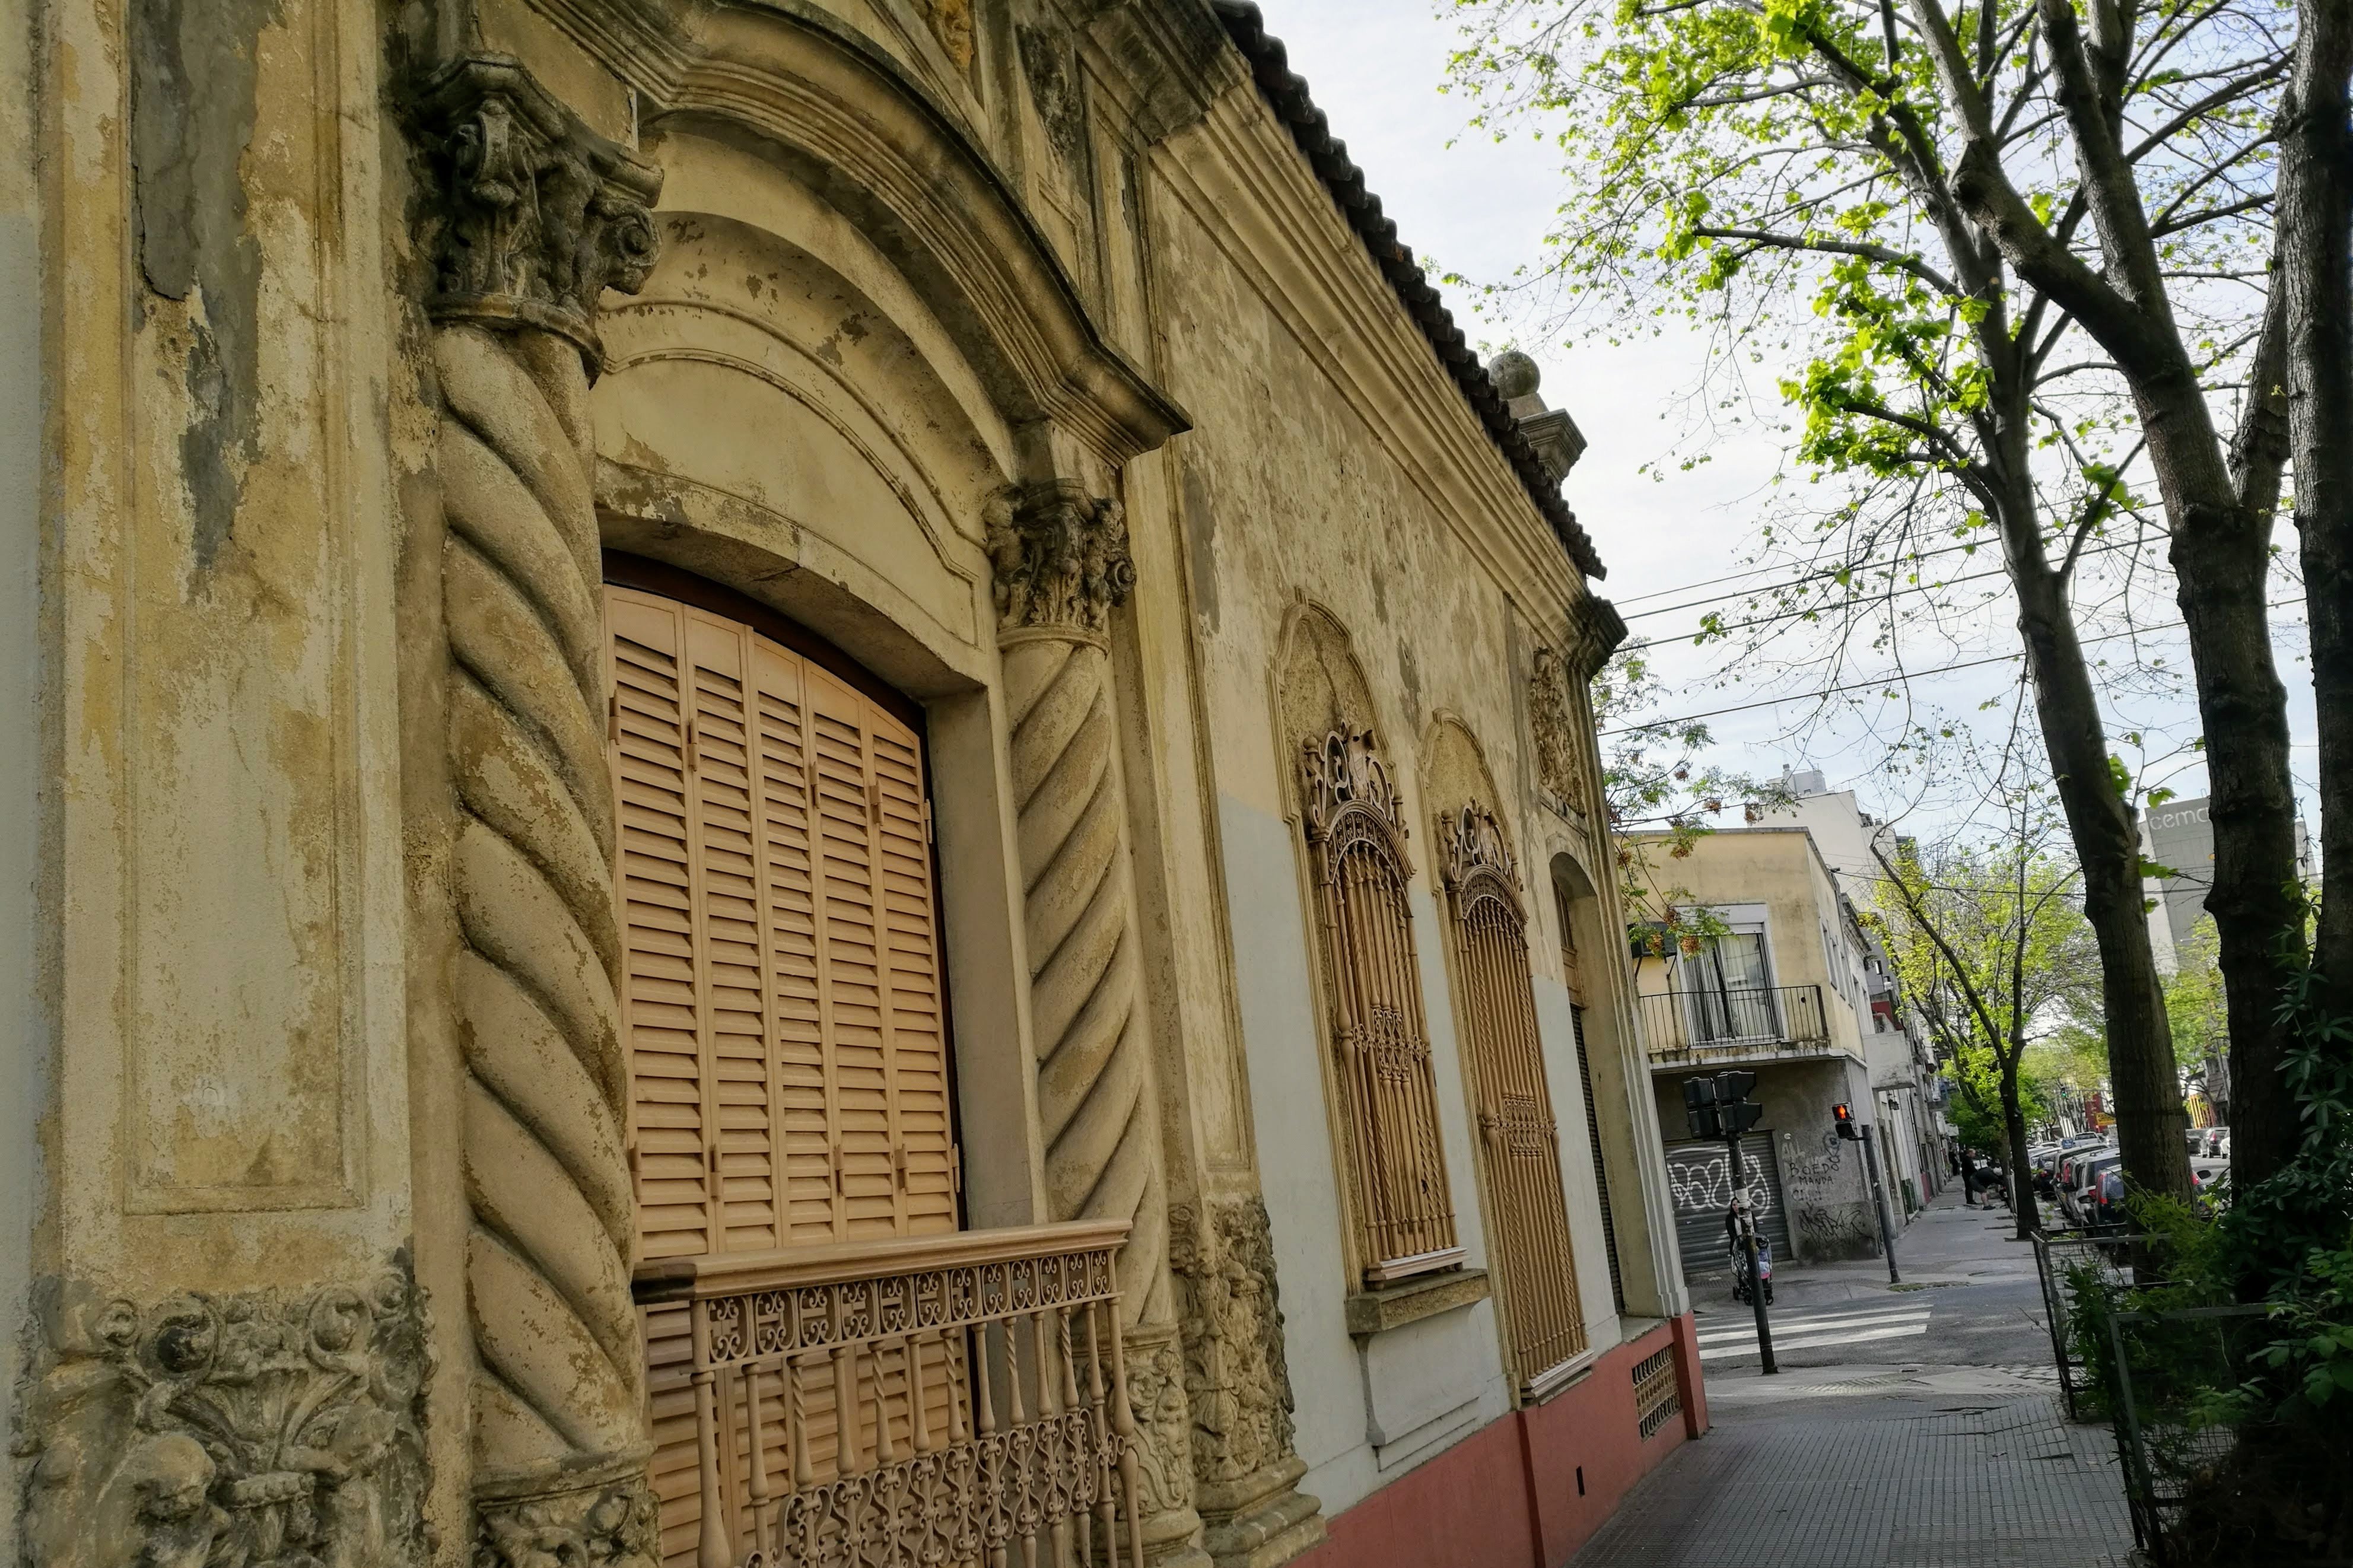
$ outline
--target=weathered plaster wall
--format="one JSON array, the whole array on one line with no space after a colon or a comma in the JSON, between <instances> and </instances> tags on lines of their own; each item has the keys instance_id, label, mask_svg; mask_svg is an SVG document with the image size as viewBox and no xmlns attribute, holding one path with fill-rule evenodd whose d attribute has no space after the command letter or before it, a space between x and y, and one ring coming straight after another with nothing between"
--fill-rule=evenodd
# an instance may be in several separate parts
<instances>
[{"instance_id":1,"label":"weathered plaster wall","mask_svg":"<svg viewBox=\"0 0 2353 1568\"><path fill-rule=\"evenodd\" d=\"M50 994L41 982L43 960L55 947L39 910L40 841L49 799L40 778L48 735L43 704L41 460L47 411L42 374L43 321L48 294L42 270L40 188L36 179L32 7L21 5L0 22L0 1453L12 1452L17 1415L14 1394L23 1370L37 1206L46 1152L38 1122L49 1111L54 1039ZM0 1486L0 1557L14 1559L18 1493Z\"/></svg>"},{"instance_id":2,"label":"weathered plaster wall","mask_svg":"<svg viewBox=\"0 0 2353 1568\"><path fill-rule=\"evenodd\" d=\"M390 674L389 514L383 466L386 299L379 176L380 37L364 17L332 0L214 7L149 2L120 10L50 9L44 152L54 185L51 394L61 412L54 450L64 784L62 1004L62 1252L40 1263L137 1291L349 1276L379 1267L404 1236L406 1198ZM244 1225L181 1223L201 1213L254 1215Z\"/></svg>"}]
</instances>

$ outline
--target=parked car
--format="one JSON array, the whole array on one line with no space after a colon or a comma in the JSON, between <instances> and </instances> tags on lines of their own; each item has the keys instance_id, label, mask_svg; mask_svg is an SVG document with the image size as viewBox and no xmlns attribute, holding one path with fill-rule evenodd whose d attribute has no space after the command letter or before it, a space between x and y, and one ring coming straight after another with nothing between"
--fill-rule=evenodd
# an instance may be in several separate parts
<instances>
[{"instance_id":1,"label":"parked car","mask_svg":"<svg viewBox=\"0 0 2353 1568\"><path fill-rule=\"evenodd\" d=\"M2211 1158L2228 1158L2231 1146L2230 1127L2222 1125L2201 1130L2205 1139L2204 1154Z\"/></svg>"},{"instance_id":2,"label":"parked car","mask_svg":"<svg viewBox=\"0 0 2353 1568\"><path fill-rule=\"evenodd\" d=\"M2103 1153L2114 1152L2113 1148L2103 1143L2080 1147L2063 1155L2054 1172L2055 1186L2063 1202L2064 1196L2082 1184L2081 1169L2088 1161Z\"/></svg>"},{"instance_id":3,"label":"parked car","mask_svg":"<svg viewBox=\"0 0 2353 1568\"><path fill-rule=\"evenodd\" d=\"M2229 1162L2223 1159L2198 1156L2191 1159L2191 1171L2193 1185L2193 1200L2203 1206L2211 1208L2227 1200L2227 1193L2216 1190L2229 1172Z\"/></svg>"},{"instance_id":4,"label":"parked car","mask_svg":"<svg viewBox=\"0 0 2353 1568\"><path fill-rule=\"evenodd\" d=\"M2090 1226L2103 1223L2094 1214L2103 1178L2112 1170L2121 1170L2121 1154L2114 1152L2109 1152L2078 1163L2073 1186L2063 1190L2062 1201L2073 1223L2079 1226Z\"/></svg>"},{"instance_id":5,"label":"parked car","mask_svg":"<svg viewBox=\"0 0 2353 1568\"><path fill-rule=\"evenodd\" d=\"M2102 1226L2125 1224L2128 1217L2124 1208L2125 1184L2121 1168L2119 1164L2105 1168L2099 1176L2097 1188L2089 1204L2090 1223Z\"/></svg>"}]
</instances>

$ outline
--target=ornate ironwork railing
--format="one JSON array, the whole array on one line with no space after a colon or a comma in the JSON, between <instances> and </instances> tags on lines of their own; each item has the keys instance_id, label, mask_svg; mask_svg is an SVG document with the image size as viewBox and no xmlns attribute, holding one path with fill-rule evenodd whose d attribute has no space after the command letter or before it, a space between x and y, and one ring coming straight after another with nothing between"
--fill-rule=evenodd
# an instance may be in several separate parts
<instances>
[{"instance_id":1,"label":"ornate ironwork railing","mask_svg":"<svg viewBox=\"0 0 2353 1568\"><path fill-rule=\"evenodd\" d=\"M1825 1050L1831 1044L1820 985L1810 985L1668 992L1639 997L1646 1049L1653 1060L1697 1061L1752 1055Z\"/></svg>"},{"instance_id":2,"label":"ornate ironwork railing","mask_svg":"<svg viewBox=\"0 0 2353 1568\"><path fill-rule=\"evenodd\" d=\"M1060 1225L651 1262L638 1269L635 1289L645 1317L658 1447L655 1469L667 1568L902 1568L941 1564L1141 1565L1134 1429L1127 1398L1115 1262L1125 1222ZM684 1389L691 1389L691 1467L688 1448Z\"/></svg>"}]
</instances>

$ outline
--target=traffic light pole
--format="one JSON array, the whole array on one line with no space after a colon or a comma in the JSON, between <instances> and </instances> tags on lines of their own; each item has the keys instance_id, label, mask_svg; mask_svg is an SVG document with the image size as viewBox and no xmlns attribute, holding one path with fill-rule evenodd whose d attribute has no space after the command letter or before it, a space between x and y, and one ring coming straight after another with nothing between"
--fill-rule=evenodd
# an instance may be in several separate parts
<instances>
[{"instance_id":1,"label":"traffic light pole","mask_svg":"<svg viewBox=\"0 0 2353 1568\"><path fill-rule=\"evenodd\" d=\"M1778 1374L1778 1367L1772 1343L1759 1261L1756 1218L1753 1206L1746 1201L1746 1186L1739 1146L1739 1134L1736 1131L1726 1136L1735 1194L1740 1194L1739 1215L1749 1296L1756 1327L1763 1375Z\"/></svg>"},{"instance_id":2,"label":"traffic light pole","mask_svg":"<svg viewBox=\"0 0 2353 1568\"><path fill-rule=\"evenodd\" d=\"M1893 1232L1872 1123L1864 1122L1860 1125L1861 1140L1873 1192L1891 1284L1901 1282Z\"/></svg>"}]
</instances>

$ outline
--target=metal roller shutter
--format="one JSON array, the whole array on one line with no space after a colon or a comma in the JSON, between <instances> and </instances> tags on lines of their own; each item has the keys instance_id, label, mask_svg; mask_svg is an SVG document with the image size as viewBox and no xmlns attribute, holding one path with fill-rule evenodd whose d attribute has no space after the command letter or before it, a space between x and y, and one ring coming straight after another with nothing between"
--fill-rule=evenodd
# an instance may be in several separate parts
<instances>
[{"instance_id":1,"label":"metal roller shutter","mask_svg":"<svg viewBox=\"0 0 2353 1568\"><path fill-rule=\"evenodd\" d=\"M1727 1272L1729 1263L1723 1219L1731 1196L1729 1151L1721 1141L1695 1141L1666 1145L1665 1155L1675 1215L1678 1242L1685 1275ZM1752 1191L1763 1193L1762 1232L1770 1240L1777 1263L1792 1258L1786 1209L1770 1131L1758 1128L1741 1137L1742 1163Z\"/></svg>"}]
</instances>

